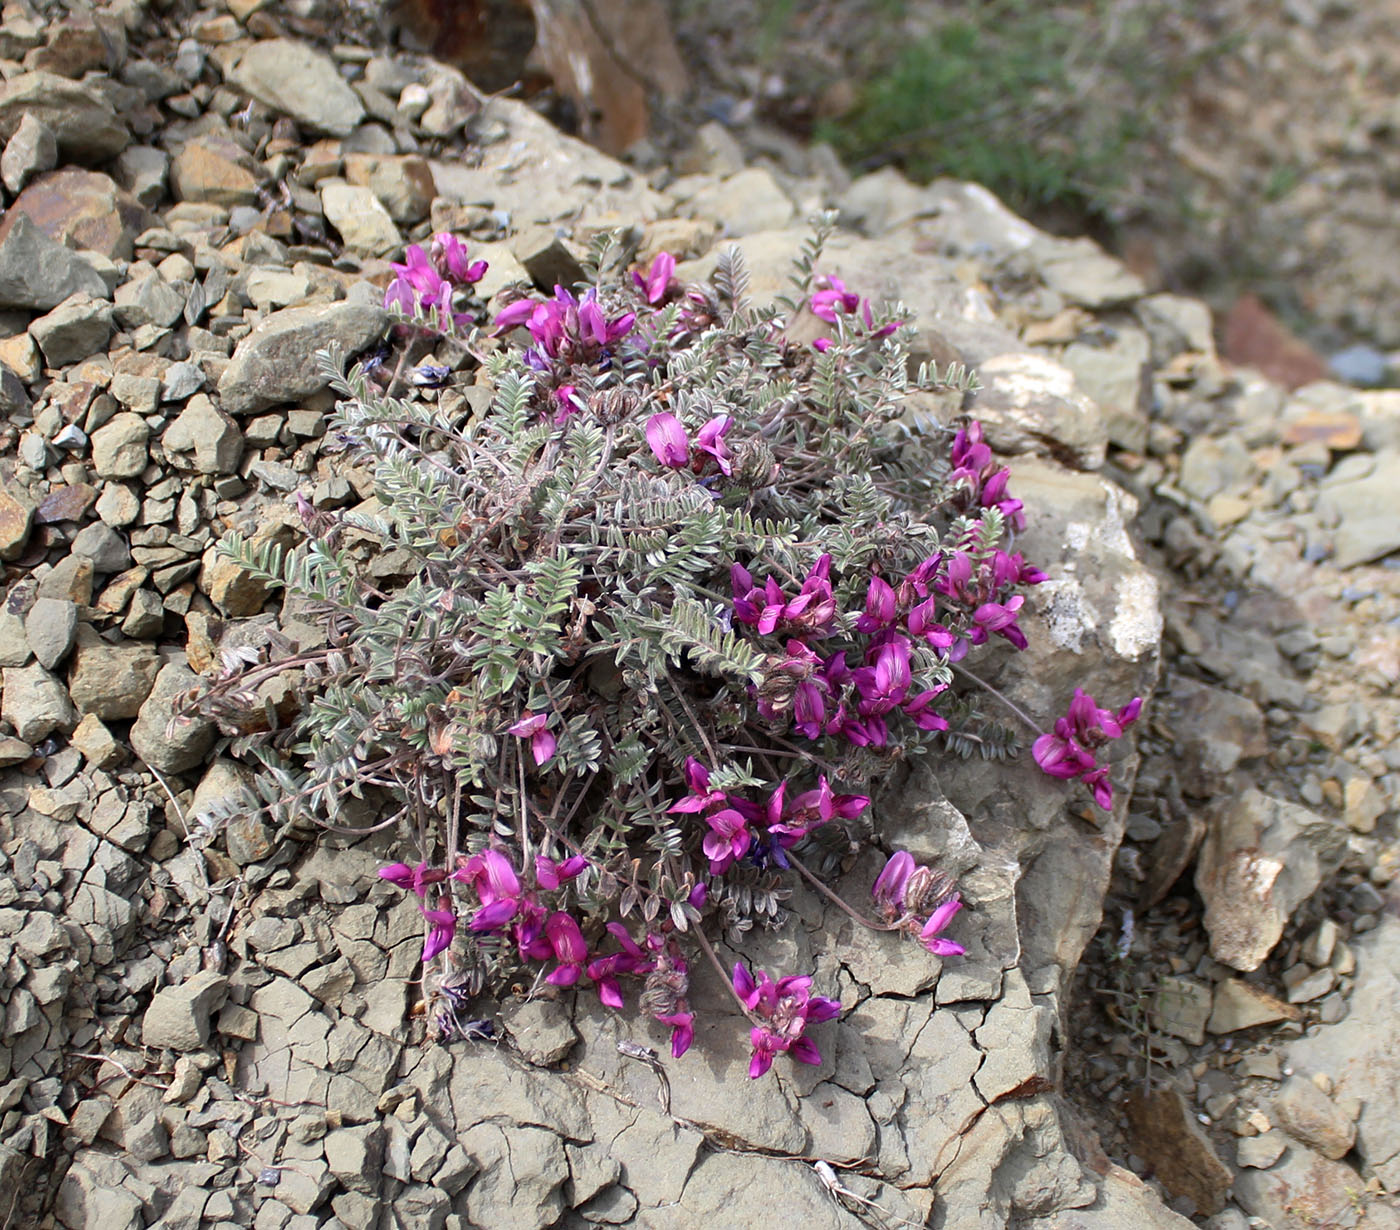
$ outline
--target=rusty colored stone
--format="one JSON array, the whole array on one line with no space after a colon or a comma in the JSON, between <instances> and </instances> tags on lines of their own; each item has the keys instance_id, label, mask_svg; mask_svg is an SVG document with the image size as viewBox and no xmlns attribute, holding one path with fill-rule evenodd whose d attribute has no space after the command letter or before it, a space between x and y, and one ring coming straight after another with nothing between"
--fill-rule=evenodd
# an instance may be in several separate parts
<instances>
[{"instance_id":1,"label":"rusty colored stone","mask_svg":"<svg viewBox=\"0 0 1400 1230\"><path fill-rule=\"evenodd\" d=\"M97 490L89 484L79 483L54 489L42 500L35 513L35 521L42 525L68 521L82 521L99 496Z\"/></svg>"},{"instance_id":2,"label":"rusty colored stone","mask_svg":"<svg viewBox=\"0 0 1400 1230\"><path fill-rule=\"evenodd\" d=\"M0 223L0 243L5 239L17 215L26 214L49 237L72 248L97 251L113 259L128 260L133 256L135 237L152 224L152 216L138 201L103 173L68 167L38 177L24 189Z\"/></svg>"},{"instance_id":3,"label":"rusty colored stone","mask_svg":"<svg viewBox=\"0 0 1400 1230\"><path fill-rule=\"evenodd\" d=\"M1125 1104L1133 1136L1135 1151L1151 1165L1155 1175L1174 1197L1190 1197L1199 1215L1212 1216L1221 1211L1233 1180L1231 1169L1220 1159L1209 1139L1192 1117L1180 1094L1169 1087L1147 1095L1133 1094Z\"/></svg>"},{"instance_id":4,"label":"rusty colored stone","mask_svg":"<svg viewBox=\"0 0 1400 1230\"><path fill-rule=\"evenodd\" d=\"M1362 439L1362 426L1359 416L1345 411L1332 412L1319 410L1310 410L1285 425L1283 433L1283 443L1291 446L1320 440L1332 451L1349 451L1360 446Z\"/></svg>"},{"instance_id":5,"label":"rusty colored stone","mask_svg":"<svg viewBox=\"0 0 1400 1230\"><path fill-rule=\"evenodd\" d=\"M1243 294L1232 305L1226 318L1224 332L1224 355L1232 364L1254 367L1269 379L1293 389L1309 383L1330 378L1327 362L1305 342L1294 334L1254 294Z\"/></svg>"}]
</instances>

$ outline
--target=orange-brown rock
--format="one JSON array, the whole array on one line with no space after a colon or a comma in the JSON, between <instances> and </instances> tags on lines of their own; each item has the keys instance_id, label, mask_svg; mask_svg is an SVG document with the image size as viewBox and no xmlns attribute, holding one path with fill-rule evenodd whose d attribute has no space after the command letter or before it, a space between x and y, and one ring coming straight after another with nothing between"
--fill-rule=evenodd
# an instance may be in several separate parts
<instances>
[{"instance_id":1,"label":"orange-brown rock","mask_svg":"<svg viewBox=\"0 0 1400 1230\"><path fill-rule=\"evenodd\" d=\"M42 175L24 189L0 223L0 243L4 239L18 214L27 214L46 235L70 247L97 251L113 259L128 260L132 257L135 237L152 224L152 216L138 201L103 173L68 167Z\"/></svg>"},{"instance_id":2,"label":"orange-brown rock","mask_svg":"<svg viewBox=\"0 0 1400 1230\"><path fill-rule=\"evenodd\" d=\"M1305 342L1290 331L1257 296L1247 293L1237 299L1227 314L1224 331L1224 355L1232 364L1255 367L1269 379L1293 389L1330 377L1326 361Z\"/></svg>"}]
</instances>

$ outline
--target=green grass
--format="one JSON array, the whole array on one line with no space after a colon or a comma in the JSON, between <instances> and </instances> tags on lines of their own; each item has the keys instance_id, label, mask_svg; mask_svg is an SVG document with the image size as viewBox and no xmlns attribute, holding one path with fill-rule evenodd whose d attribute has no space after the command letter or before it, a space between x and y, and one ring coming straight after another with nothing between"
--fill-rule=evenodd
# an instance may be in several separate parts
<instances>
[{"instance_id":1,"label":"green grass","mask_svg":"<svg viewBox=\"0 0 1400 1230\"><path fill-rule=\"evenodd\" d=\"M1061 208L1109 218L1149 122L1153 91L1169 88L1173 68L1158 55L1150 6L1126 9L1120 2L1108 22L1109 0L1051 7L1025 0L993 0L967 8L921 39L902 48L862 87L856 108L838 120L825 122L816 132L854 165L868 167L893 162L920 181L946 175L983 183L1021 211Z\"/></svg>"}]
</instances>

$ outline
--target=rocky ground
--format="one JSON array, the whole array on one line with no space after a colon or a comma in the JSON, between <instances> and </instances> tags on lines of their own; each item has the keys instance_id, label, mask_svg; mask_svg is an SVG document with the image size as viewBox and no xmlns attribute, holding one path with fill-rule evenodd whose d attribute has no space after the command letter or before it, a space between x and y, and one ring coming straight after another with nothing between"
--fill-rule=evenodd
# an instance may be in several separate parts
<instances>
[{"instance_id":1,"label":"rocky ground","mask_svg":"<svg viewBox=\"0 0 1400 1230\"><path fill-rule=\"evenodd\" d=\"M461 76L431 60L328 39L253 2L174 20L134 0L82 17L6 6L0 25L0 166L8 207L0 226L0 548L8 588L0 622L0 1225L83 1227L753 1226L782 1211L791 1224L1169 1228L1192 1216L1225 1227L1400 1226L1400 1110L1394 1091L1400 940L1395 901L1400 653L1400 395L1316 382L1291 393L1217 357L1208 308L1145 286L1091 243L1045 236L971 185L912 186L888 171L854 182L822 155L755 164L721 127L700 128L683 162L649 178L559 134L520 102L483 99ZM573 998L517 998L486 1008L482 1039L437 1045L414 1010L421 919L374 875L395 839L272 831L252 814L208 824L243 772L210 724L169 725L174 701L229 651L317 631L211 546L231 528L290 545L300 533L294 492L329 510L374 497L324 426L331 400L311 356L331 339L356 352L380 341L388 258L434 229L456 229L491 261L487 298L516 281L552 285L598 229L625 227L641 259L666 247L700 278L727 237L745 247L759 298L777 293L809 212L827 203L843 213L826 265L869 294L901 298L915 311L923 357L973 363L985 385L975 404L1032 517L1021 547L1054 578L1036 592L1031 652L996 664L991 680L1036 713L1051 713L1076 684L1104 697L1151 696L1138 749L1116 766L1120 805L1106 821L1025 765L946 764L890 785L880 803L882 837L958 874L967 901L966 960L948 963L853 932L813 898L794 895L795 927L752 937L744 950L759 966L815 966L820 990L844 1002L822 1065L750 1085L733 1019L718 1010L664 1080L617 1044L659 1045L649 1026ZM246 719L291 700L286 679L270 679ZM847 869L851 892L866 892L879 861L872 850ZM700 977L693 1000L722 1003Z\"/></svg>"}]
</instances>

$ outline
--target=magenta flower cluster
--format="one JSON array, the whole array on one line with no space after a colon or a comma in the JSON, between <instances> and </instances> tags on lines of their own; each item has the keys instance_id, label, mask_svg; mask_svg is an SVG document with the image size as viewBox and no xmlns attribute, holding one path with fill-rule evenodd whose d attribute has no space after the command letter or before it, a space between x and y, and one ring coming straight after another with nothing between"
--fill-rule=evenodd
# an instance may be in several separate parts
<instances>
[{"instance_id":1,"label":"magenta flower cluster","mask_svg":"<svg viewBox=\"0 0 1400 1230\"><path fill-rule=\"evenodd\" d=\"M405 263L391 263L395 276L385 292L384 305L387 310L397 309L412 320L442 333L451 333L470 326L475 319L470 313L456 310L455 301L459 292L465 291L481 280L489 267L484 260L470 261L464 244L451 233L441 232L433 235L427 249L418 244L409 245L405 253Z\"/></svg>"},{"instance_id":2,"label":"magenta flower cluster","mask_svg":"<svg viewBox=\"0 0 1400 1230\"><path fill-rule=\"evenodd\" d=\"M850 291L842 279L832 275L823 275L816 280L817 290L810 296L809 307L813 314L830 324L848 326L859 320L864 326L863 335L866 341L876 341L893 333L898 327L898 321L890 321L876 327L870 300ZM818 351L827 352L835 342L830 338L819 338L812 344Z\"/></svg>"},{"instance_id":3,"label":"magenta flower cluster","mask_svg":"<svg viewBox=\"0 0 1400 1230\"><path fill-rule=\"evenodd\" d=\"M470 888L479 905L466 921L469 931L481 936L498 936L512 943L522 961L553 964L544 981L556 987L573 987L585 976L596 988L601 1002L614 1009L622 1009L621 975L646 975L655 1017L671 1028L673 1056L682 1056L693 1038L693 1015L687 1002L688 966L667 924L649 932L640 946L621 923L610 923L606 930L619 947L617 952L590 951L579 921L568 911L550 908L540 900L540 893L557 893L589 866L587 859L577 855L560 861L538 854L533 865L534 888L526 887L509 857L499 849L489 848L464 859L452 874L420 863L416 868L398 862L380 869L380 877L420 897L420 910L429 926L421 958L426 963L449 948L455 939L460 919L446 892L435 909L422 903L432 888L450 879ZM704 888L698 888L692 898L697 906L704 901Z\"/></svg>"},{"instance_id":4,"label":"magenta flower cluster","mask_svg":"<svg viewBox=\"0 0 1400 1230\"><path fill-rule=\"evenodd\" d=\"M996 464L990 448L984 441L982 424L975 420L956 433L951 450L951 469L947 482L956 489L952 502L967 513L980 508L995 507L1001 512L1009 528L1018 532L1025 528L1025 520L1022 502L1009 496L1007 490L1011 470Z\"/></svg>"},{"instance_id":5,"label":"magenta flower cluster","mask_svg":"<svg viewBox=\"0 0 1400 1230\"><path fill-rule=\"evenodd\" d=\"M632 331L637 319L635 312L629 311L609 318L598 301L596 289L589 289L579 298L563 286L555 285L553 299L542 301L520 300L501 310L496 317L497 334L522 325L529 331L534 344L524 352L525 362L539 372L551 371L551 361L561 359L568 363L596 364L605 359L614 345Z\"/></svg>"},{"instance_id":6,"label":"magenta flower cluster","mask_svg":"<svg viewBox=\"0 0 1400 1230\"><path fill-rule=\"evenodd\" d=\"M790 718L794 729L809 739L836 735L857 746L887 746L890 715L899 710L922 731L947 730L947 723L931 706L945 686L916 688L912 669L913 638L921 639L945 653L958 639L935 619L937 599L930 596L930 586L943 559L934 553L893 586L878 577L871 577L864 610L854 622L855 633L864 638L857 666L851 667L846 650L822 656L807 642L830 635L838 613L830 578L831 557L823 554L811 568L798 593L790 598L772 576L759 587L748 570L737 563L731 569L734 622L754 627L760 633L787 636L784 655L770 655L764 681L757 690L759 712L772 722Z\"/></svg>"},{"instance_id":7,"label":"magenta flower cluster","mask_svg":"<svg viewBox=\"0 0 1400 1230\"><path fill-rule=\"evenodd\" d=\"M929 952L941 957L964 955L965 950L962 945L942 937L942 933L963 906L957 893L940 902L922 923L917 918L938 881L930 869L917 863L907 851L899 851L891 856L872 888L872 895L880 906L888 923L914 936Z\"/></svg>"},{"instance_id":8,"label":"magenta flower cluster","mask_svg":"<svg viewBox=\"0 0 1400 1230\"><path fill-rule=\"evenodd\" d=\"M1032 755L1038 766L1050 776L1067 780L1078 778L1090 789L1097 805L1107 811L1112 805L1112 789L1107 767L1098 763L1094 752L1108 743L1122 737L1126 728L1136 720L1142 708L1142 698L1136 697L1116 712L1099 707L1092 697L1081 689L1077 689L1066 714L1055 722L1053 733L1042 734L1033 744Z\"/></svg>"},{"instance_id":9,"label":"magenta flower cluster","mask_svg":"<svg viewBox=\"0 0 1400 1230\"><path fill-rule=\"evenodd\" d=\"M795 846L813 830L835 818L854 819L870 804L869 796L833 793L825 775L820 775L817 786L788 798L788 782L781 782L762 804L711 787L711 771L693 756L686 761L685 774L690 793L667 809L672 814L701 814L708 829L701 844L712 876L723 875L739 860L752 852L764 859L770 857L781 866L787 865L782 852Z\"/></svg>"},{"instance_id":10,"label":"magenta flower cluster","mask_svg":"<svg viewBox=\"0 0 1400 1230\"><path fill-rule=\"evenodd\" d=\"M801 1062L811 1065L821 1064L821 1056L816 1045L805 1033L808 1024L833 1019L840 1014L841 1006L838 1000L811 994L812 978L805 976L786 976L774 982L767 973L761 971L757 982L742 963L735 963L732 975L732 987L735 995L757 1022L751 1030L752 1055L749 1068L749 1078L755 1079L767 1073L778 1053L787 1053Z\"/></svg>"},{"instance_id":11,"label":"magenta flower cluster","mask_svg":"<svg viewBox=\"0 0 1400 1230\"><path fill-rule=\"evenodd\" d=\"M663 412L651 416L646 425L645 434L652 453L663 466L678 470L690 469L696 476L703 475L712 467L728 477L732 472L733 455L724 440L733 423L732 416L724 415L713 417L699 429L693 447L679 419L669 413Z\"/></svg>"}]
</instances>

